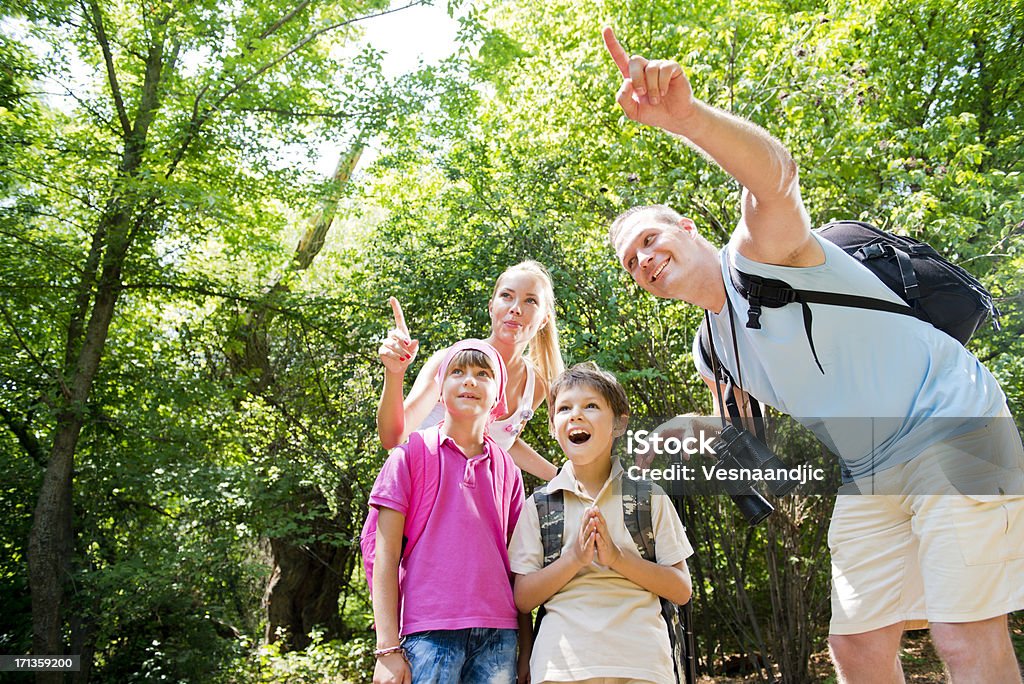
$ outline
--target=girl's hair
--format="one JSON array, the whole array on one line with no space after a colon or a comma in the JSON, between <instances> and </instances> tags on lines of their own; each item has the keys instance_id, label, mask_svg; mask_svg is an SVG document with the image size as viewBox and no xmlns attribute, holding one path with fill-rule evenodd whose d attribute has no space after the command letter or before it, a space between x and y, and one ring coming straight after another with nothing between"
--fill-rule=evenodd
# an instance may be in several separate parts
<instances>
[{"instance_id":1,"label":"girl's hair","mask_svg":"<svg viewBox=\"0 0 1024 684\"><path fill-rule=\"evenodd\" d=\"M485 353L475 349L465 349L456 353L449 362L446 369L446 377L454 368L464 369L471 366L488 369L493 373L497 372L490 359Z\"/></svg>"},{"instance_id":2,"label":"girl's hair","mask_svg":"<svg viewBox=\"0 0 1024 684\"><path fill-rule=\"evenodd\" d=\"M537 332L528 347L528 357L543 379L548 384L565 369L560 350L555 307L555 298L550 274L544 265L534 260L526 260L508 268L498 277L491 295L492 300L497 295L502 279L511 273L520 272L534 276L541 284L544 313L547 317L547 322Z\"/></svg>"}]
</instances>

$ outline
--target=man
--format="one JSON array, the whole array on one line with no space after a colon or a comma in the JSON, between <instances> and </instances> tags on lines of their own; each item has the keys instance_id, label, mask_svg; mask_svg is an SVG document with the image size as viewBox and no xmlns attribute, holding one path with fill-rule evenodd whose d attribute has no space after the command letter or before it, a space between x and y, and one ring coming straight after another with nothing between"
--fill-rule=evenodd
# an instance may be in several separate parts
<instances>
[{"instance_id":1,"label":"man","mask_svg":"<svg viewBox=\"0 0 1024 684\"><path fill-rule=\"evenodd\" d=\"M732 175L743 187L741 220L721 253L700 235L693 221L664 206L634 208L617 218L609 232L618 260L640 286L656 296L682 300L710 311L711 334L723 366L750 394L808 425L842 458L846 479L855 485L869 481L887 495L839 495L830 527L833 578L830 650L842 683L904 682L897 651L903 630L929 625L935 646L956 682L1022 682L1007 627L1007 614L1024 606L1024 451L1001 390L992 375L952 337L913 317L863 309L813 305L813 341L798 304L763 310L760 329L746 328L748 305L727 276L731 269L782 280L799 289L843 292L899 302L899 298L858 262L813 232L801 198L797 168L789 152L763 129L695 99L689 81L676 61L628 57L609 28L604 41L624 79L616 100L630 119L677 135ZM993 466L1000 488L966 491L947 468L971 460ZM716 388L712 371L695 353L695 360L709 387ZM867 421L878 430L850 429Z\"/></svg>"}]
</instances>

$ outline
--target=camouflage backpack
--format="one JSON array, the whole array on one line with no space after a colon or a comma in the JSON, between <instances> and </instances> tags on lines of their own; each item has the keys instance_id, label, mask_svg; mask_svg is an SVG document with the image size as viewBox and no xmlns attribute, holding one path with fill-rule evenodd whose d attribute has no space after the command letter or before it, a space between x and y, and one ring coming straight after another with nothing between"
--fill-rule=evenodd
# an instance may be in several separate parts
<instances>
[{"instance_id":1,"label":"camouflage backpack","mask_svg":"<svg viewBox=\"0 0 1024 684\"><path fill-rule=\"evenodd\" d=\"M655 542L651 510L652 496L652 485L650 481L632 479L624 475L621 479L622 487L622 505L625 524L642 558L656 563ZM544 555L544 568L559 558L563 547L564 517L564 498L562 489L551 492L546 491L546 485L534 490L533 498L537 507ZM695 676L692 640L686 630L687 620L681 606L659 596L662 616L668 630L676 682L691 681L691 671ZM546 610L543 605L539 608L534 628L535 638Z\"/></svg>"}]
</instances>

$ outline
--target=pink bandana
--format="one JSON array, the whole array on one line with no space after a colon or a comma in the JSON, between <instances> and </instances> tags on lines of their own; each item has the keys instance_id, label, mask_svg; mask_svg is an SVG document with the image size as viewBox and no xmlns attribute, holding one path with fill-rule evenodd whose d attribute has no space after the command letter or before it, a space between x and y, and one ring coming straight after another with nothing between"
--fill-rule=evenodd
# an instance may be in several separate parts
<instances>
[{"instance_id":1,"label":"pink bandana","mask_svg":"<svg viewBox=\"0 0 1024 684\"><path fill-rule=\"evenodd\" d=\"M457 353L466 350L474 350L483 353L490 359L495 371L495 377L498 387L497 401L491 412L491 420L496 420L507 413L507 406L505 394L507 379L507 371L504 363L497 351L487 342L477 339L464 339L451 346L447 351L439 367L435 378L440 393L449 364Z\"/></svg>"}]
</instances>

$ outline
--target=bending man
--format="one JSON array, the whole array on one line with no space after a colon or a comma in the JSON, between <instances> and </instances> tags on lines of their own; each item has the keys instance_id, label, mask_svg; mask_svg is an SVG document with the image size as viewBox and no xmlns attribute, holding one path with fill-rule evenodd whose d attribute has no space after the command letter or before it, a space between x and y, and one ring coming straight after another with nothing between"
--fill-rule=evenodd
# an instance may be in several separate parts
<instances>
[{"instance_id":1,"label":"bending man","mask_svg":"<svg viewBox=\"0 0 1024 684\"><path fill-rule=\"evenodd\" d=\"M758 126L694 99L689 81L677 62L626 55L610 28L605 30L605 43L624 79L616 100L630 119L678 135L734 177L743 186L741 220L721 252L700 235L694 222L665 206L637 207L616 218L609 235L619 261L641 287L655 296L682 300L710 311L712 337L723 366L751 395L811 426L842 459L845 479L856 485L868 478L889 495L838 495L829 533L833 572L830 648L841 682L903 682L898 650L903 630L929 625L937 649L956 682L1021 682L1007 626L1006 614L1024 606L1024 451L1002 392L991 373L953 338L914 317L863 309L813 305L813 352L799 304L763 310L759 329L746 328L748 306L729 278L730 269L784 281L799 289L848 293L900 302L899 298L858 262L813 232L801 197L796 163L783 145ZM964 492L946 468L981 452L999 462L1000 490ZM851 428L851 419L874 417L880 434ZM716 386L711 368L695 353L696 364L710 387Z\"/></svg>"}]
</instances>

